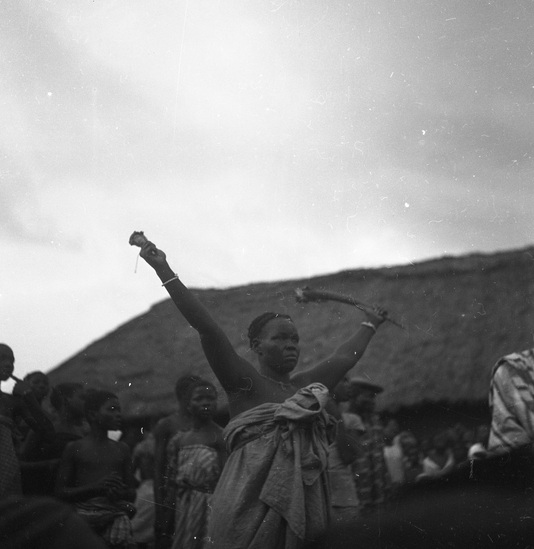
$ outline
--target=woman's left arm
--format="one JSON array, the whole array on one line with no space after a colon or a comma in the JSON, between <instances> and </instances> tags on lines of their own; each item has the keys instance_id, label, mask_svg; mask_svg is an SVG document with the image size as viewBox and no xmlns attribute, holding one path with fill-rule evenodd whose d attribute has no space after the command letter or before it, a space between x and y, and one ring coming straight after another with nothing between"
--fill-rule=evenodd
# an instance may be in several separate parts
<instances>
[{"instance_id":1,"label":"woman's left arm","mask_svg":"<svg viewBox=\"0 0 534 549\"><path fill-rule=\"evenodd\" d=\"M355 364L359 361L379 327L384 321L386 317L386 312L379 308L372 311L364 311L366 318L357 332L350 338L343 343L334 351L332 355L322 362L308 370L295 374L292 379L297 385L304 386L316 382L324 384L327 388L331 390Z\"/></svg>"}]
</instances>

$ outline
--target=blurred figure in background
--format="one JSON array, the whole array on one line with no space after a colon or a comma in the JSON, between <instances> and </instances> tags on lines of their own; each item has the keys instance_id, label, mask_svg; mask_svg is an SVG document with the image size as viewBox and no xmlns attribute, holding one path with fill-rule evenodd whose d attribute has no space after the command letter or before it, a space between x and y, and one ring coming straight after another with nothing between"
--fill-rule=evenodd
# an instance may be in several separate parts
<instances>
[{"instance_id":1,"label":"blurred figure in background","mask_svg":"<svg viewBox=\"0 0 534 549\"><path fill-rule=\"evenodd\" d=\"M423 472L425 476L432 477L438 477L443 476L451 472L455 466L455 461L452 449L450 443L450 436L448 431L444 430L434 435L432 439L432 446L423 460Z\"/></svg>"},{"instance_id":2,"label":"blurred figure in background","mask_svg":"<svg viewBox=\"0 0 534 549\"><path fill-rule=\"evenodd\" d=\"M349 380L345 377L334 389L326 411L337 420L335 431L335 438L329 449L328 460L328 475L331 493L331 515L330 522L333 527L342 524L351 523L359 517L359 501L352 466L361 449L358 431L359 421L355 414L348 412L349 394Z\"/></svg>"},{"instance_id":3,"label":"blurred figure in background","mask_svg":"<svg viewBox=\"0 0 534 549\"><path fill-rule=\"evenodd\" d=\"M404 468L403 451L399 439L400 427L398 421L391 417L386 423L384 427L384 456L389 475L391 479L392 489L395 489L404 483Z\"/></svg>"},{"instance_id":4,"label":"blurred figure in background","mask_svg":"<svg viewBox=\"0 0 534 549\"><path fill-rule=\"evenodd\" d=\"M362 449L352 466L355 478L361 513L365 514L373 511L385 504L391 492L391 481L384 456L384 431L378 415L375 411L377 395L383 391L382 387L362 377L352 377L350 381L350 412L355 415L354 428L358 434L360 443Z\"/></svg>"},{"instance_id":5,"label":"blurred figure in background","mask_svg":"<svg viewBox=\"0 0 534 549\"><path fill-rule=\"evenodd\" d=\"M50 391L50 387L48 377L44 372L38 371L33 372L29 373L24 377L24 381L29 384L39 404L42 406L45 398L47 397Z\"/></svg>"},{"instance_id":6,"label":"blurred figure in background","mask_svg":"<svg viewBox=\"0 0 534 549\"><path fill-rule=\"evenodd\" d=\"M89 427L84 418L85 389L81 383L69 382L60 384L54 387L50 395L50 402L54 411L54 436L46 438L32 430L28 434L20 450L24 495L41 495L54 496L56 477L60 459L64 449L67 444L82 437L88 433Z\"/></svg>"},{"instance_id":7,"label":"blurred figure in background","mask_svg":"<svg viewBox=\"0 0 534 549\"><path fill-rule=\"evenodd\" d=\"M0 498L12 495L18 495L22 494L20 467L15 447L14 440L15 421L20 418L26 423L28 427L43 435L47 439L52 437L54 433L53 425L41 408L29 384L20 380L15 385L11 395L0 391ZM0 343L0 383L8 380L13 375L15 359L13 351L8 345Z\"/></svg>"},{"instance_id":8,"label":"blurred figure in background","mask_svg":"<svg viewBox=\"0 0 534 549\"><path fill-rule=\"evenodd\" d=\"M155 533L154 529L155 519L155 508L154 485L153 479L154 475L154 447L152 438L149 432L145 438L134 448L133 457L133 464L134 470L140 481L139 485L136 489L136 498L134 504L137 511L131 522L132 522L133 539L137 544L137 549L153 549L155 542Z\"/></svg>"},{"instance_id":9,"label":"blurred figure in background","mask_svg":"<svg viewBox=\"0 0 534 549\"><path fill-rule=\"evenodd\" d=\"M28 373L24 376L23 381L28 384L37 402L47 416L52 420L49 410L45 409L43 405L45 399L48 395L50 390L49 381L47 376L44 372L38 371ZM25 442L31 428L20 418L17 418L16 423L18 441L17 448L20 448Z\"/></svg>"},{"instance_id":10,"label":"blurred figure in background","mask_svg":"<svg viewBox=\"0 0 534 549\"><path fill-rule=\"evenodd\" d=\"M423 472L423 468L421 458L421 452L417 438L410 431L402 431L399 436L399 440L403 454L404 483L412 483L417 481Z\"/></svg>"}]
</instances>

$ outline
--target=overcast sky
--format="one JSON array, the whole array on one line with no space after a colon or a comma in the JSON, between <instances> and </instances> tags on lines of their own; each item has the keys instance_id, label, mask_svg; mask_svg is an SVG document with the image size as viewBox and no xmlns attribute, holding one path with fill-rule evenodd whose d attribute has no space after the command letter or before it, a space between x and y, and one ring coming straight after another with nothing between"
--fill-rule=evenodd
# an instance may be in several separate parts
<instances>
[{"instance_id":1,"label":"overcast sky","mask_svg":"<svg viewBox=\"0 0 534 549\"><path fill-rule=\"evenodd\" d=\"M127 242L132 230L142 230L165 251L184 282L192 287L224 287L337 272L346 269L402 264L433 257L517 248L532 244L534 195L532 191L534 130L534 6L532 0L343 0L189 0L3 0L0 5L0 178L0 339L15 349L17 374L49 369L167 296L153 273Z\"/></svg>"}]
</instances>

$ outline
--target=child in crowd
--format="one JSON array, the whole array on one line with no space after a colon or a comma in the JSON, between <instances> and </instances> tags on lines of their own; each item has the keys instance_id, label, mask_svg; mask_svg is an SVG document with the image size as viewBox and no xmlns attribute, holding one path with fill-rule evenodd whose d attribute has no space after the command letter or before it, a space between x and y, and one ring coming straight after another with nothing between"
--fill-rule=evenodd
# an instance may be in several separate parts
<instances>
[{"instance_id":1,"label":"child in crowd","mask_svg":"<svg viewBox=\"0 0 534 549\"><path fill-rule=\"evenodd\" d=\"M109 547L124 549L134 547L130 519L135 513L135 508L132 503L135 497L135 485L129 448L125 443L108 439L108 431L120 429L122 419L120 405L116 395L108 391L94 390L87 393L85 399L85 415L90 427L90 433L78 441L70 442L66 447L61 460L56 487L57 496L73 503L79 513L105 541Z\"/></svg>"},{"instance_id":2,"label":"child in crowd","mask_svg":"<svg viewBox=\"0 0 534 549\"><path fill-rule=\"evenodd\" d=\"M217 392L213 384L204 380L198 380L189 385L185 398L186 408L192 419L192 426L189 431L177 433L171 440L168 447L169 468L167 496L174 499L166 501L169 506L175 506L175 527L172 549L200 549L206 546L206 540L210 499L222 470L225 455L222 434L222 428L212 420L216 411Z\"/></svg>"}]
</instances>

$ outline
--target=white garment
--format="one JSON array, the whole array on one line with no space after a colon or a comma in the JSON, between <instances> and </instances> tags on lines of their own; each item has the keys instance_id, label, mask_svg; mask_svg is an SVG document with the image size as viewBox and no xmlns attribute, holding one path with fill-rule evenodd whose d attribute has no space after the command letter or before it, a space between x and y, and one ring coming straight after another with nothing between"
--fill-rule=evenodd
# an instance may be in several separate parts
<instances>
[{"instance_id":1,"label":"white garment","mask_svg":"<svg viewBox=\"0 0 534 549\"><path fill-rule=\"evenodd\" d=\"M147 479L140 484L136 492L136 499L134 504L137 510L136 514L131 521L134 541L138 543L149 543L154 541L154 523L155 517L154 488L152 479Z\"/></svg>"},{"instance_id":2,"label":"white garment","mask_svg":"<svg viewBox=\"0 0 534 549\"><path fill-rule=\"evenodd\" d=\"M404 483L404 468L403 453L401 447L395 444L388 446L384 446L384 457L389 474L393 483Z\"/></svg>"},{"instance_id":3,"label":"white garment","mask_svg":"<svg viewBox=\"0 0 534 549\"><path fill-rule=\"evenodd\" d=\"M436 463L429 457L425 457L422 464L423 466L423 474L430 476L439 476L448 472L454 467L455 463L454 457L452 453L453 452L449 452L447 461L443 467Z\"/></svg>"}]
</instances>

